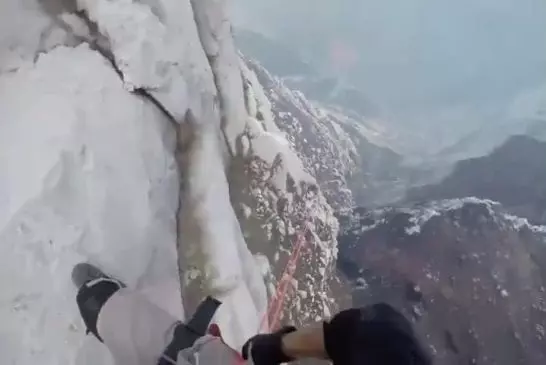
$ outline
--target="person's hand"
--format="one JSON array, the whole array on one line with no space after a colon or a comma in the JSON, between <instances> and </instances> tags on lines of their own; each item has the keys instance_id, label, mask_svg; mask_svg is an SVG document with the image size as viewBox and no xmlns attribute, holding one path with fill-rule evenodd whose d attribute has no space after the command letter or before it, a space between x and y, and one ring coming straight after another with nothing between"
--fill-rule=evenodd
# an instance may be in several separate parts
<instances>
[{"instance_id":1,"label":"person's hand","mask_svg":"<svg viewBox=\"0 0 546 365\"><path fill-rule=\"evenodd\" d=\"M282 340L283 336L296 330L296 327L285 327L280 330L271 334L260 334L253 337L245 343L242 349L242 355L244 360L251 360L256 365L277 365L294 360L284 354L282 346Z\"/></svg>"},{"instance_id":2,"label":"person's hand","mask_svg":"<svg viewBox=\"0 0 546 365\"><path fill-rule=\"evenodd\" d=\"M431 360L413 330L411 323L398 311L388 304L380 303L365 307L350 309L340 312L330 321L324 323L324 338L326 352L335 365L369 364L400 365L431 365Z\"/></svg>"}]
</instances>

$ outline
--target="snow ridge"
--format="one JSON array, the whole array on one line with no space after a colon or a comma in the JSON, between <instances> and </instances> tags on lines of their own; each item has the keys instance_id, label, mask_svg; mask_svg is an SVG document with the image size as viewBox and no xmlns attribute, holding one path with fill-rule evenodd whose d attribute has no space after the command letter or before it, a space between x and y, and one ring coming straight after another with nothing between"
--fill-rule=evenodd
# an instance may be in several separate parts
<instances>
[{"instance_id":1,"label":"snow ridge","mask_svg":"<svg viewBox=\"0 0 546 365\"><path fill-rule=\"evenodd\" d=\"M406 234L411 235L418 234L421 232L421 228L433 217L440 216L442 213L461 209L466 204L476 204L485 206L488 210L490 216L494 216L493 207L499 205L499 203L486 199L481 199L474 197L465 197L467 198L455 199L449 199L431 202L425 205L411 209L404 208L399 211L410 215L409 222L413 225L405 229Z\"/></svg>"},{"instance_id":2,"label":"snow ridge","mask_svg":"<svg viewBox=\"0 0 546 365\"><path fill-rule=\"evenodd\" d=\"M402 214L407 216L408 225L404 229L405 234L409 236L421 234L424 227L433 219L437 217L442 217L452 212L457 212L464 208L474 206L479 206L485 208L487 213L488 219L506 229L517 231L527 229L532 232L542 234L546 233L546 226L533 225L525 218L518 217L508 213L503 209L500 203L487 199L482 199L474 197L465 197L467 198L448 199L429 202L411 207L391 208L373 209L375 210L367 211L360 209L355 209L351 215L342 217L348 223L344 225L342 234L348 234L359 235L367 231L373 230L387 223L393 216Z\"/></svg>"},{"instance_id":3,"label":"snow ridge","mask_svg":"<svg viewBox=\"0 0 546 365\"><path fill-rule=\"evenodd\" d=\"M526 218L519 217L509 214L505 214L504 218L508 223L509 221L514 230L519 231L523 229L527 229L535 233L542 233L546 234L546 226L542 225L534 225L530 223Z\"/></svg>"}]
</instances>

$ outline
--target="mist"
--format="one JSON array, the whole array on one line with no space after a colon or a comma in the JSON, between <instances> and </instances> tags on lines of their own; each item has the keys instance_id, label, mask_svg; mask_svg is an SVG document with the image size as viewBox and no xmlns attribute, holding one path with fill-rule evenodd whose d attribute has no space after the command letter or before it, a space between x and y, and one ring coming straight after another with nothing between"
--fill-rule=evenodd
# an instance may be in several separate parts
<instances>
[{"instance_id":1,"label":"mist","mask_svg":"<svg viewBox=\"0 0 546 365\"><path fill-rule=\"evenodd\" d=\"M277 39L292 47L325 73L334 74L361 90L391 118L407 126L443 124L472 126L482 123L493 123L498 119L513 117L513 102L531 94L538 100L546 99L535 95L546 85L546 3L542 0L394 0L388 1L354 0L234 0L236 26L261 32ZM537 105L528 105L528 109L537 109ZM533 113L525 109L524 114Z\"/></svg>"}]
</instances>

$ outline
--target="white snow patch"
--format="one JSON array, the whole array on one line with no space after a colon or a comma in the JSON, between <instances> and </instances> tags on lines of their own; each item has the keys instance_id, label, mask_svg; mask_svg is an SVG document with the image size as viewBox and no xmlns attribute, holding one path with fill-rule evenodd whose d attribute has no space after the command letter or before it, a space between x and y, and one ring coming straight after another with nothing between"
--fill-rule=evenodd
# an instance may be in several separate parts
<instances>
[{"instance_id":1,"label":"white snow patch","mask_svg":"<svg viewBox=\"0 0 546 365\"><path fill-rule=\"evenodd\" d=\"M423 211L419 213L421 214L412 216L408 221L414 225L405 229L406 234L410 235L419 234L421 231L421 227L432 218L441 214L433 209L426 209Z\"/></svg>"},{"instance_id":2,"label":"white snow patch","mask_svg":"<svg viewBox=\"0 0 546 365\"><path fill-rule=\"evenodd\" d=\"M80 4L87 12L92 20L96 21L102 34L110 40L111 49L115 56L117 65L124 76L125 85L131 90L142 87L154 89L160 87L168 81L168 68L174 61L174 54L170 54L165 46L165 41L170 38L167 29L152 12L149 6L129 0L119 1L93 0L80 0Z\"/></svg>"},{"instance_id":3,"label":"white snow patch","mask_svg":"<svg viewBox=\"0 0 546 365\"><path fill-rule=\"evenodd\" d=\"M252 210L248 205L241 203L240 206L244 218L247 219L252 215Z\"/></svg>"},{"instance_id":4,"label":"white snow patch","mask_svg":"<svg viewBox=\"0 0 546 365\"><path fill-rule=\"evenodd\" d=\"M236 139L244 130L248 113L245 106L245 97L241 74L239 55L235 47L231 31L231 25L227 1L209 0L190 0L194 13L193 18L197 25L202 46L208 57L215 79L217 94L222 110L224 136L232 153L236 151Z\"/></svg>"},{"instance_id":5,"label":"white snow patch","mask_svg":"<svg viewBox=\"0 0 546 365\"><path fill-rule=\"evenodd\" d=\"M38 1L22 0L2 0L0 3L0 73L15 70L24 65L28 65L32 63L35 54L40 48L43 35L47 35L48 29L52 29L52 21L41 9Z\"/></svg>"},{"instance_id":6,"label":"white snow patch","mask_svg":"<svg viewBox=\"0 0 546 365\"><path fill-rule=\"evenodd\" d=\"M155 15L149 5L131 0L110 1L106 0L78 0L80 8L85 9L91 19L98 24L100 32L108 39L117 65L123 74L125 85L128 89L143 88L151 92L178 122L182 121L189 107L198 119L210 123L218 123L218 117L214 99L217 93L209 63L202 48L191 5L189 0L174 1L158 0L156 13L160 13L161 19Z\"/></svg>"},{"instance_id":7,"label":"white snow patch","mask_svg":"<svg viewBox=\"0 0 546 365\"><path fill-rule=\"evenodd\" d=\"M64 13L60 15L60 19L68 26L69 26L72 32L77 36L87 38L90 32L89 28L81 18L74 14L68 13Z\"/></svg>"},{"instance_id":8,"label":"white snow patch","mask_svg":"<svg viewBox=\"0 0 546 365\"><path fill-rule=\"evenodd\" d=\"M251 70L248 67L241 57L239 58L241 73L242 71L243 76L250 84L249 90L254 97L257 108L256 114L249 114L253 117L256 117L258 110L262 115L262 125L265 130L272 133L282 134L282 133L275 123L275 119L272 110L272 106L263 89L255 73Z\"/></svg>"},{"instance_id":9,"label":"white snow patch","mask_svg":"<svg viewBox=\"0 0 546 365\"><path fill-rule=\"evenodd\" d=\"M266 277L267 275L271 274L271 266L268 259L266 255L260 254L256 254L255 253L254 258L262 276L262 277Z\"/></svg>"},{"instance_id":10,"label":"white snow patch","mask_svg":"<svg viewBox=\"0 0 546 365\"><path fill-rule=\"evenodd\" d=\"M368 289L369 286L367 282L364 278L360 277L356 279L356 289L359 290L363 290Z\"/></svg>"},{"instance_id":11,"label":"white snow patch","mask_svg":"<svg viewBox=\"0 0 546 365\"><path fill-rule=\"evenodd\" d=\"M323 318L329 319L333 316L332 315L329 305L328 306L325 302L323 305Z\"/></svg>"},{"instance_id":12,"label":"white snow patch","mask_svg":"<svg viewBox=\"0 0 546 365\"><path fill-rule=\"evenodd\" d=\"M289 171L295 181L306 181L311 183L315 183L315 179L306 172L301 161L287 143L285 139L281 137L277 134L268 132L264 130L258 121L248 116L247 121L247 126L250 127L252 138L251 142L254 153L269 164L272 164L278 157L282 158L280 167L282 170L277 173L275 183L277 187L283 191L286 191L286 175Z\"/></svg>"},{"instance_id":13,"label":"white snow patch","mask_svg":"<svg viewBox=\"0 0 546 365\"><path fill-rule=\"evenodd\" d=\"M285 148L289 148L289 143L285 137L284 133L280 132L269 132L265 131L264 134L274 139L277 143Z\"/></svg>"},{"instance_id":14,"label":"white snow patch","mask_svg":"<svg viewBox=\"0 0 546 365\"><path fill-rule=\"evenodd\" d=\"M192 281L198 278L202 275L202 273L199 269L195 268L187 268L185 272L185 278L183 278L187 281Z\"/></svg>"},{"instance_id":15,"label":"white snow patch","mask_svg":"<svg viewBox=\"0 0 546 365\"><path fill-rule=\"evenodd\" d=\"M492 217L497 217L494 208L500 206L500 203L486 199L481 199L474 197L467 197L467 198L443 200L427 204L427 205L411 209L402 209L401 211L411 215L409 220L412 226L406 228L407 235L419 234L423 226L433 217L441 215L441 213L460 209L466 204L478 204L484 206L488 209L488 214ZM528 229L535 233L546 233L546 226L530 224L527 219L508 214L503 214L502 218L509 223L511 228L518 231L524 228ZM377 223L369 227L362 227L366 230L375 228Z\"/></svg>"},{"instance_id":16,"label":"white snow patch","mask_svg":"<svg viewBox=\"0 0 546 365\"><path fill-rule=\"evenodd\" d=\"M467 198L440 200L422 206L411 209L402 209L401 211L404 213L410 214L409 222L413 225L405 228L405 232L409 235L419 234L423 226L432 218L436 216L440 216L442 212L446 212L461 209L466 204L477 204L484 205L488 209L490 216L494 215L493 207L499 205L499 203L486 199L481 199L474 197L465 197Z\"/></svg>"},{"instance_id":17,"label":"white snow patch","mask_svg":"<svg viewBox=\"0 0 546 365\"><path fill-rule=\"evenodd\" d=\"M383 218L381 219L377 219L373 224L369 225L368 226L364 225L361 227L357 228L357 230L361 233L363 233L372 230L385 223L387 219Z\"/></svg>"},{"instance_id":18,"label":"white snow patch","mask_svg":"<svg viewBox=\"0 0 546 365\"><path fill-rule=\"evenodd\" d=\"M536 324L535 327L536 330L540 336L539 337L540 339L545 337L546 335L545 327L540 324Z\"/></svg>"},{"instance_id":19,"label":"white snow patch","mask_svg":"<svg viewBox=\"0 0 546 365\"><path fill-rule=\"evenodd\" d=\"M504 214L504 219L511 223L513 228L518 231L522 229L522 228L526 228L536 233L546 233L546 226L541 225L539 226L530 224L526 218L523 218L508 214Z\"/></svg>"}]
</instances>

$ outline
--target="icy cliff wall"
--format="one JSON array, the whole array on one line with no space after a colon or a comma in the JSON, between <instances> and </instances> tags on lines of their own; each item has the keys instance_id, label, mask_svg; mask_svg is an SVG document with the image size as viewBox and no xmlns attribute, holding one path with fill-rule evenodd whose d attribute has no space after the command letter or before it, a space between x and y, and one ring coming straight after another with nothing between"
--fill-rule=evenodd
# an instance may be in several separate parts
<instances>
[{"instance_id":1,"label":"icy cliff wall","mask_svg":"<svg viewBox=\"0 0 546 365\"><path fill-rule=\"evenodd\" d=\"M68 276L74 263L90 260L135 288L157 293L152 298L179 318L191 311L202 297L211 293L225 302L216 319L229 343L236 347L259 329L268 302L264 276L270 288L275 285L295 234L306 227L311 256L321 265L306 264L317 269L299 272L307 286L294 282L293 300L307 298L306 290L320 283L310 320L327 315L328 287L323 284L335 265L337 223L318 188L271 124L259 122L244 81L240 61L232 40L225 1L130 1L6 0L0 4L0 250L0 320L0 362L14 364L110 364L109 354L91 337L85 337ZM273 221L283 222L285 233L281 245L270 237ZM247 226L240 207L248 207L258 219L257 225ZM247 148L243 160L240 153L251 130L255 148ZM238 192L253 192L244 206ZM249 236L250 227L254 228L256 240ZM256 82L252 89L259 93L261 87Z\"/></svg>"}]
</instances>

